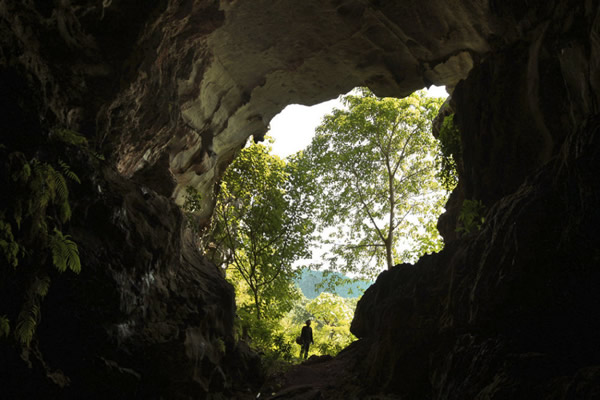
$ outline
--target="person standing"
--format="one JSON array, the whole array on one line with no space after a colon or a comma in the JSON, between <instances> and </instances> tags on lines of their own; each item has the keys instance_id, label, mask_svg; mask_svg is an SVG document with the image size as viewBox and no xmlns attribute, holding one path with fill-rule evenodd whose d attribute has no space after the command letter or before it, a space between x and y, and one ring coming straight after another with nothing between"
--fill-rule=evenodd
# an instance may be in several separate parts
<instances>
[{"instance_id":1,"label":"person standing","mask_svg":"<svg viewBox=\"0 0 600 400\"><path fill-rule=\"evenodd\" d=\"M300 359L304 353L304 359L306 359L309 351L310 344L314 344L314 343L311 325L311 320L307 320L306 325L302 328L301 335L301 346Z\"/></svg>"}]
</instances>

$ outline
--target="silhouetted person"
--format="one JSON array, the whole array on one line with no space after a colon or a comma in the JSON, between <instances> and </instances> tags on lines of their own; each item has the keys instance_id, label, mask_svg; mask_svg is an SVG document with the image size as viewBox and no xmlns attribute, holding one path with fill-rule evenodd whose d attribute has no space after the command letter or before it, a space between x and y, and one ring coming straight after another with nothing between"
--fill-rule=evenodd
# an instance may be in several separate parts
<instances>
[{"instance_id":1,"label":"silhouetted person","mask_svg":"<svg viewBox=\"0 0 600 400\"><path fill-rule=\"evenodd\" d=\"M303 327L300 335L302 344L301 343L300 359L304 353L304 359L308 358L307 357L310 345L314 343L313 339L312 328L310 327L311 323L311 319L306 321L306 326Z\"/></svg>"}]
</instances>

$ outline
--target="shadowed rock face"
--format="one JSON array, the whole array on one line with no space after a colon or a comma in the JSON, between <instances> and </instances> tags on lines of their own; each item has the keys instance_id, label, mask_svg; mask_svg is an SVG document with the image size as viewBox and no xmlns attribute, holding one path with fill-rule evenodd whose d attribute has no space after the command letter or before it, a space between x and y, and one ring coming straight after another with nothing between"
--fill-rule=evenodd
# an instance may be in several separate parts
<instances>
[{"instance_id":1,"label":"shadowed rock face","mask_svg":"<svg viewBox=\"0 0 600 400\"><path fill-rule=\"evenodd\" d=\"M400 266L382 275L360 302L352 329L361 340L334 363L348 366L348 372L316 391L318 396L351 398L352 394L341 389L349 378L359 399L374 391L411 398L591 398L598 393L598 261L598 148L598 5L596 1L483 2L342 0L266 1L67 1L57 2L0 0L0 90L2 94L1 141L10 151L22 151L31 156L48 151L43 145L50 129L62 126L82 133L108 161L100 167L65 149L85 183L72 193L74 217L68 230L80 246L83 268L81 277L57 276L45 303L37 341L40 354L26 356L33 364L29 370L12 346L2 342L3 365L16 393L58 393L75 398L112 396L183 398L204 397L207 392L232 393L232 381L251 387L254 358L234 343L232 291L215 268L205 262L183 232L181 215L174 202L181 203L187 184L198 187L205 202L203 219L209 218L215 184L230 161L251 135L259 141L273 116L289 103L314 104L364 84L380 95L401 96L433 83L454 89L451 105L461 130L464 156L461 184L443 221L447 247L441 254L424 258L415 266ZM460 239L452 232L463 198L481 200L488 211L483 229ZM11 198L2 196L3 209Z\"/></svg>"},{"instance_id":2,"label":"shadowed rock face","mask_svg":"<svg viewBox=\"0 0 600 400\"><path fill-rule=\"evenodd\" d=\"M590 73L598 63L598 47L587 41L598 30L597 11L581 7L534 27L523 40L499 49L472 70L468 78L457 85L451 100L462 134L463 152L462 197L481 200L487 207L486 223L481 230L449 243L440 254L423 258L415 265L402 265L382 274L360 301L351 330L361 339L356 347L365 346L366 360L359 370L374 390L403 394L409 398L462 399L467 398L596 398L600 392L600 347L596 341L600 331L599 292L595 289L600 284L598 238L593 227L600 223L600 215L594 206L600 195L600 183L594 176L600 170L597 103L598 73Z\"/></svg>"}]
</instances>

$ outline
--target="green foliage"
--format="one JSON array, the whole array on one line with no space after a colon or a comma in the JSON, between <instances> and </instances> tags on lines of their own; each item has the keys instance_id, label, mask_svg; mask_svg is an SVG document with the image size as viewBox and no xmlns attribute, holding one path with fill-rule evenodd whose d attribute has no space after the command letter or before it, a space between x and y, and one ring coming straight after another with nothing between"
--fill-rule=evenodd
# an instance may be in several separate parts
<instances>
[{"instance_id":1,"label":"green foliage","mask_svg":"<svg viewBox=\"0 0 600 400\"><path fill-rule=\"evenodd\" d=\"M37 159L33 159L28 163L31 173L29 177L25 182L26 186L25 191L29 197L18 204L16 208L15 220L18 221L23 217L22 211L24 211L24 216L32 218L34 223L34 229L41 229L47 216L47 208L52 205L58 210L57 215L61 223L70 219L71 213L68 197L69 193L67 183L63 175L52 167L50 164L41 162Z\"/></svg>"},{"instance_id":2,"label":"green foliage","mask_svg":"<svg viewBox=\"0 0 600 400\"><path fill-rule=\"evenodd\" d=\"M0 338L4 337L8 337L10 333L10 322L7 316L6 315L2 315L1 317L0 315Z\"/></svg>"},{"instance_id":3,"label":"green foliage","mask_svg":"<svg viewBox=\"0 0 600 400\"><path fill-rule=\"evenodd\" d=\"M49 273L62 273L68 269L79 274L81 267L77 246L70 236L62 233L63 226L71 217L71 209L69 201L69 185L67 179L80 184L80 179L63 160L58 159L53 162L41 160L37 157L28 158L24 153L17 151L8 152L7 146L1 146L0 151L4 168L0 174L0 183L11 195L2 197L2 210L0 214L0 251L11 268L0 272L23 283L23 301L15 323L13 332L17 342L26 347L30 345L40 318L41 301L47 294L50 284ZM52 137L71 141L78 145L84 143L74 135L65 135ZM3 326L10 327L10 319L15 317L4 316ZM16 278L16 274L21 274L21 278Z\"/></svg>"},{"instance_id":4,"label":"green foliage","mask_svg":"<svg viewBox=\"0 0 600 400\"><path fill-rule=\"evenodd\" d=\"M20 246L15 240L10 223L5 220L4 212L0 212L0 250L4 255L6 259L8 264L14 268L16 268L19 262L19 256Z\"/></svg>"},{"instance_id":5,"label":"green foliage","mask_svg":"<svg viewBox=\"0 0 600 400\"><path fill-rule=\"evenodd\" d=\"M354 339L349 330L350 325L353 315L354 307L351 308L351 303L339 297L329 293L321 293L318 297L311 301L307 306L307 310L314 316L315 324L315 328L313 334L316 346L322 354L326 354L335 355L344 348L348 346Z\"/></svg>"},{"instance_id":6,"label":"green foliage","mask_svg":"<svg viewBox=\"0 0 600 400\"><path fill-rule=\"evenodd\" d=\"M485 207L480 200L473 200L465 199L458 217L458 220L461 225L456 229L456 231L465 235L475 231L479 231L484 223L485 221Z\"/></svg>"},{"instance_id":7,"label":"green foliage","mask_svg":"<svg viewBox=\"0 0 600 400\"><path fill-rule=\"evenodd\" d=\"M293 358L293 348L292 344L283 332L279 332L272 335L273 341L273 347L276 355L280 359L287 361L291 361Z\"/></svg>"},{"instance_id":8,"label":"green foliage","mask_svg":"<svg viewBox=\"0 0 600 400\"><path fill-rule=\"evenodd\" d=\"M36 277L30 286L26 296L26 300L22 307L18 317L14 333L16 340L25 346L29 347L34 335L37 326L40 320L41 316L40 308L42 299L47 295L50 283L49 277Z\"/></svg>"},{"instance_id":9,"label":"green foliage","mask_svg":"<svg viewBox=\"0 0 600 400\"><path fill-rule=\"evenodd\" d=\"M447 195L437 178L435 158L439 152L438 142L431 134L431 122L441 106L442 99L429 98L421 91L402 99L379 98L365 88L359 94L344 96L345 110L334 110L332 114L325 117L306 153L305 167L313 174L313 184L316 188L315 201L319 208L319 218L322 241L331 248L324 260L334 270L358 273L371 278L378 272L373 267L384 265L389 268L401 261L413 261L413 257L442 248L442 240L435 228L435 222L442 211ZM407 247L418 251L405 252Z\"/></svg>"},{"instance_id":10,"label":"green foliage","mask_svg":"<svg viewBox=\"0 0 600 400\"><path fill-rule=\"evenodd\" d=\"M216 344L220 354L224 355L226 352L226 345L223 339L221 338L217 338L216 340Z\"/></svg>"},{"instance_id":11,"label":"green foliage","mask_svg":"<svg viewBox=\"0 0 600 400\"><path fill-rule=\"evenodd\" d=\"M23 153L13 152L6 157L11 171L8 184L12 186L13 191L9 207L0 214L0 248L10 265L16 268L19 263L19 256L23 256L25 252L40 247L50 250L53 254L56 260L60 260L62 254L68 262L69 268L75 271L79 268L79 260L75 243L62 235L57 228L58 224L67 222L71 216L71 208L68 200L69 194L66 178L50 164L34 159L27 161ZM70 169L67 164L59 160L62 169L67 172L69 178L79 182L78 178ZM53 225L54 235L49 238L48 227ZM61 271L62 263L54 264Z\"/></svg>"},{"instance_id":12,"label":"green foliage","mask_svg":"<svg viewBox=\"0 0 600 400\"><path fill-rule=\"evenodd\" d=\"M215 263L225 269L226 277L235 287L238 310L237 337L246 339L256 348L275 360L286 360L291 358L291 345L280 331L280 321L302 295L292 282L297 273L291 266L296 260L307 257L313 228L310 200L300 185L304 178L294 159L286 161L271 155L269 145L255 144L241 150L225 173L220 186L210 233L204 237L206 253ZM184 208L191 218L201 205L199 193L188 187Z\"/></svg>"},{"instance_id":13,"label":"green foliage","mask_svg":"<svg viewBox=\"0 0 600 400\"><path fill-rule=\"evenodd\" d=\"M227 276L236 286L240 296L246 295L247 300L242 301L245 307L251 305L256 319L260 320L266 314L274 317L288 310L289 299L294 296L290 283L296 273L290 268L294 261L307 256L313 226L309 212L310 208L307 199L301 191L297 190L296 181L301 179L293 162L286 162L269 154L270 148L262 144L255 144L242 150L224 174L213 218L213 229L210 240L215 250L210 255L217 264L225 266L228 271Z\"/></svg>"},{"instance_id":14,"label":"green foliage","mask_svg":"<svg viewBox=\"0 0 600 400\"><path fill-rule=\"evenodd\" d=\"M49 137L52 142L58 142L64 145L68 145L76 147L81 149L98 160L104 161L105 157L92 149L89 145L87 138L80 133L69 129L61 128L54 128L50 133ZM78 178L68 177L79 183ZM65 176L69 176L69 174L65 172Z\"/></svg>"},{"instance_id":15,"label":"green foliage","mask_svg":"<svg viewBox=\"0 0 600 400\"><path fill-rule=\"evenodd\" d=\"M350 332L350 325L358 298L348 299L329 293L322 293L313 300L302 298L281 322L281 329L286 339L285 343L291 344L293 354L297 356L295 352L299 352L299 347L295 342L295 337L299 335L302 327L307 319L311 319L313 332L314 344L310 350L310 354L334 356L356 339Z\"/></svg>"},{"instance_id":16,"label":"green foliage","mask_svg":"<svg viewBox=\"0 0 600 400\"><path fill-rule=\"evenodd\" d=\"M51 131L50 136L52 140L61 142L65 144L72 145L82 148L88 147L88 142L86 138L81 134L75 131L63 128L56 128Z\"/></svg>"},{"instance_id":17,"label":"green foliage","mask_svg":"<svg viewBox=\"0 0 600 400\"><path fill-rule=\"evenodd\" d=\"M191 186L186 186L186 193L184 199L183 210L184 216L186 220L187 225L195 234L200 235L201 233L201 228L197 222L196 215L202 208L202 196L195 187Z\"/></svg>"},{"instance_id":18,"label":"green foliage","mask_svg":"<svg viewBox=\"0 0 600 400\"><path fill-rule=\"evenodd\" d=\"M39 320L40 314L39 305L27 302L22 308L17 320L17 324L15 330L15 336L22 345L29 347Z\"/></svg>"},{"instance_id":19,"label":"green foliage","mask_svg":"<svg viewBox=\"0 0 600 400\"><path fill-rule=\"evenodd\" d=\"M441 127L439 136L440 146L440 153L438 154L439 176L442 184L446 190L451 191L456 187L458 180L457 160L462 160L462 148L460 131L454 123L454 114L445 117Z\"/></svg>"},{"instance_id":20,"label":"green foliage","mask_svg":"<svg viewBox=\"0 0 600 400\"><path fill-rule=\"evenodd\" d=\"M65 272L67 268L77 274L79 274L81 270L81 266L77 244L71 240L69 235L63 235L56 227L53 234L49 238L49 244L52 254L53 265L61 272Z\"/></svg>"},{"instance_id":21,"label":"green foliage","mask_svg":"<svg viewBox=\"0 0 600 400\"><path fill-rule=\"evenodd\" d=\"M185 201L184 202L183 207L185 211L191 213L195 213L201 210L202 204L202 197L200 193L199 193L197 189L191 186L187 186L186 189Z\"/></svg>"},{"instance_id":22,"label":"green foliage","mask_svg":"<svg viewBox=\"0 0 600 400\"><path fill-rule=\"evenodd\" d=\"M323 293L315 299L310 300L298 293L290 303L289 311L271 319L266 312L262 320L257 320L251 308L244 306L242 297L238 313L239 318L235 324L241 332L237 337L249 340L253 347L262 352L267 363L276 365L278 360L287 362L297 360L299 353L299 346L295 343L295 339L300 333L302 327L307 319L311 319L315 343L310 350L310 355L335 355L355 339L349 329L358 298L347 299L328 293Z\"/></svg>"},{"instance_id":23,"label":"green foliage","mask_svg":"<svg viewBox=\"0 0 600 400\"><path fill-rule=\"evenodd\" d=\"M59 158L58 163L61 168L63 175L67 177L75 182L79 184L81 184L81 182L78 176L71 170L70 166L61 160Z\"/></svg>"}]
</instances>

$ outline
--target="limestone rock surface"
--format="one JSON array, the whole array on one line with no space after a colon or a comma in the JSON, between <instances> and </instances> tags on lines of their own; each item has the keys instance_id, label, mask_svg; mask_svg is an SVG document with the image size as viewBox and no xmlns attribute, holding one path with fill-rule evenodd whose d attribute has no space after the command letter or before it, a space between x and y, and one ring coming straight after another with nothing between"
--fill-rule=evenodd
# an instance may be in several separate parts
<instances>
[{"instance_id":1,"label":"limestone rock surface","mask_svg":"<svg viewBox=\"0 0 600 400\"><path fill-rule=\"evenodd\" d=\"M0 338L0 374L5 392L17 397L75 398L254 398L259 368L253 354L235 340L233 294L218 270L204 260L187 236L179 208L188 184L199 188L204 202L200 223L209 220L218 178L249 137L261 140L272 117L290 103L316 104L363 84L384 96L403 96L430 84L447 85L453 93L450 103L463 139L461 182L442 225L447 244L443 252L383 273L359 304L352 329L360 340L334 360L321 360L314 368L325 372L330 365L345 371L297 391L282 387L277 398L503 399L507 398L592 399L599 395L598 234L598 121L600 8L596 0L504 1L258 0L143 0L78 1L0 0L0 141L3 151L19 151L31 158L63 157L78 168L84 183L71 191L73 218L64 228L81 247L82 275L53 277L31 353L19 353L18 346ZM95 165L71 147L56 154L46 142L56 128L80 132L106 161ZM453 232L463 199L480 200L487 210L483 230L461 237ZM0 315L17 313L13 294L27 275L2 264ZM5 187L0 198L2 211L10 209L12 187Z\"/></svg>"}]
</instances>

